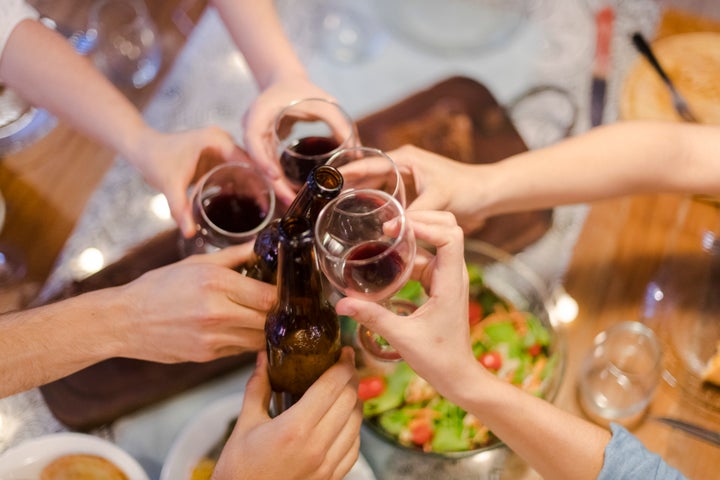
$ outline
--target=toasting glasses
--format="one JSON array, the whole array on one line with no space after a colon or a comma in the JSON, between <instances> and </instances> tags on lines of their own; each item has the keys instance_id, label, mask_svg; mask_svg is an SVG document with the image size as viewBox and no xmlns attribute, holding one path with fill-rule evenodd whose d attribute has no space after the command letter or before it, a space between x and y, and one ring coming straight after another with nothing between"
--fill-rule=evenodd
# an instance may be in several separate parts
<instances>
[{"instance_id":1,"label":"toasting glasses","mask_svg":"<svg viewBox=\"0 0 720 480\"><path fill-rule=\"evenodd\" d=\"M328 281L343 295L381 303L397 313L407 314L412 312L405 301L397 302L392 298L408 280L414 261L416 249L415 236L406 218L404 208L397 199L384 191L372 189L358 189L345 192L328 204L319 214L315 228L315 238L320 266ZM361 326L358 331L359 343L369 352L380 359L389 360L399 359L397 352L379 336Z\"/></svg>"}]
</instances>

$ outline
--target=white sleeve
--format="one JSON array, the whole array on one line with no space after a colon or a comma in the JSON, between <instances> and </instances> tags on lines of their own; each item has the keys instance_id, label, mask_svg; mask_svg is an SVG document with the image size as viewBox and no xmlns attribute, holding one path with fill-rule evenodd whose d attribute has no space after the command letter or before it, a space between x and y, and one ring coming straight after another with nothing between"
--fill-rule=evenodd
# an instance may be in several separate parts
<instances>
[{"instance_id":1,"label":"white sleeve","mask_svg":"<svg viewBox=\"0 0 720 480\"><path fill-rule=\"evenodd\" d=\"M38 12L31 6L23 0L0 0L0 58L6 46L7 41L15 27L23 20L30 18L34 19L38 18Z\"/></svg>"}]
</instances>

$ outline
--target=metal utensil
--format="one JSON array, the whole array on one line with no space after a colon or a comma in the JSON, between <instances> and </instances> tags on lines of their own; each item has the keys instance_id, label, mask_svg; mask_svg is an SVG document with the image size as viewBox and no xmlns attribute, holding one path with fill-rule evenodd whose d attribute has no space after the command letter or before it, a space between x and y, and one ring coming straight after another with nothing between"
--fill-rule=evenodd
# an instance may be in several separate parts
<instances>
[{"instance_id":1,"label":"metal utensil","mask_svg":"<svg viewBox=\"0 0 720 480\"><path fill-rule=\"evenodd\" d=\"M683 431L709 443L716 446L720 446L720 433L692 423L669 417L651 417L651 419Z\"/></svg>"},{"instance_id":2,"label":"metal utensil","mask_svg":"<svg viewBox=\"0 0 720 480\"><path fill-rule=\"evenodd\" d=\"M697 122L698 120L692 113L685 98L680 94L672 82L654 54L649 44L640 32L635 32L632 36L632 41L637 50L645 57L660 76L670 91L674 108L683 119L688 122Z\"/></svg>"}]
</instances>

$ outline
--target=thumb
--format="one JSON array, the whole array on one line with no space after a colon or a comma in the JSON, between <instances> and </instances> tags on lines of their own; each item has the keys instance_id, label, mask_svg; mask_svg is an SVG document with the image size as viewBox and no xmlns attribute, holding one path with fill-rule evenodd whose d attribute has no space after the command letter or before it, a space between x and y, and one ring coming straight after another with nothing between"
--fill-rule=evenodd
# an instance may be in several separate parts
<instances>
[{"instance_id":1,"label":"thumb","mask_svg":"<svg viewBox=\"0 0 720 480\"><path fill-rule=\"evenodd\" d=\"M381 305L374 302L365 301L349 297L345 297L338 301L335 308L338 314L350 317L370 330L384 337L392 343L392 330L385 326L391 324L394 314Z\"/></svg>"},{"instance_id":2,"label":"thumb","mask_svg":"<svg viewBox=\"0 0 720 480\"><path fill-rule=\"evenodd\" d=\"M258 352L255 369L248 381L245 388L245 393L242 408L237 422L245 425L261 423L270 419L268 412L271 393L271 389L267 372L267 356L265 351Z\"/></svg>"}]
</instances>

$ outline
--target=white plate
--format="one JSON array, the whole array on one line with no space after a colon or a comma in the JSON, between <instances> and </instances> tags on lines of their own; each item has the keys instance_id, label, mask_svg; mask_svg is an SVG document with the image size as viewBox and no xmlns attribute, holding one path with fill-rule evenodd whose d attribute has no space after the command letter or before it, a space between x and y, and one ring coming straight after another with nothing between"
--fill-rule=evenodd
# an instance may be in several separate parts
<instances>
[{"instance_id":1,"label":"white plate","mask_svg":"<svg viewBox=\"0 0 720 480\"><path fill-rule=\"evenodd\" d=\"M92 435L70 432L46 435L27 441L7 450L0 457L0 478L4 480L30 480L39 479L42 469L52 461L61 456L71 454L92 454L100 456L110 461L123 471L132 480L149 480L148 476L136 460L113 443Z\"/></svg>"},{"instance_id":2,"label":"white plate","mask_svg":"<svg viewBox=\"0 0 720 480\"><path fill-rule=\"evenodd\" d=\"M160 480L189 480L193 469L198 462L221 438L230 422L239 414L243 399L243 393L239 392L220 399L209 405L190 421L182 430L172 445L161 471ZM345 480L375 480L373 473L362 455L345 478Z\"/></svg>"}]
</instances>

